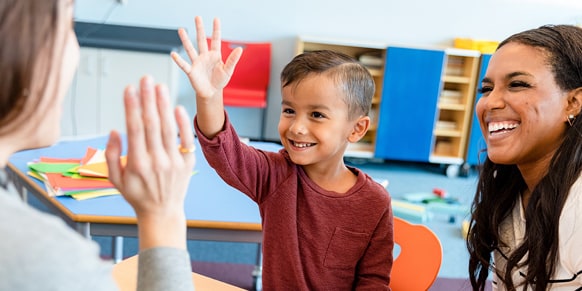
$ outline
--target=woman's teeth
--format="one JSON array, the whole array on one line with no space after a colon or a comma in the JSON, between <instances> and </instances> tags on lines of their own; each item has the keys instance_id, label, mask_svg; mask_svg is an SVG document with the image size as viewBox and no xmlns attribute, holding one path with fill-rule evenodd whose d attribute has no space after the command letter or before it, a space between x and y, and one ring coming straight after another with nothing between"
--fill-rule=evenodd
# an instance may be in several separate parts
<instances>
[{"instance_id":1,"label":"woman's teeth","mask_svg":"<svg viewBox=\"0 0 582 291\"><path fill-rule=\"evenodd\" d=\"M519 123L512 123L506 122L503 122L499 123L489 123L488 126L488 131L491 133L502 131L509 131L514 129L519 126Z\"/></svg>"}]
</instances>

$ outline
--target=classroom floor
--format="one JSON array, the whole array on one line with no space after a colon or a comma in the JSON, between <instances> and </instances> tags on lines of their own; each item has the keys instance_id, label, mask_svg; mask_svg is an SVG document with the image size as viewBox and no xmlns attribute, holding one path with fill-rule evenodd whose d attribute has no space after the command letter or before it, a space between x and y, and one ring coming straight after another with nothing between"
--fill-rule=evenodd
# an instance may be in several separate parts
<instances>
[{"instance_id":1,"label":"classroom floor","mask_svg":"<svg viewBox=\"0 0 582 291\"><path fill-rule=\"evenodd\" d=\"M472 169L467 176L446 177L444 165L421 163L391 162L374 163L366 162L359 163L349 163L358 167L377 180L388 180L389 184L387 188L393 199L402 199L408 194L415 193L432 193L433 189L437 188L446 192L448 197L457 201L468 208L472 201L476 189L477 177L476 171ZM466 217L456 216L452 222L450 215L434 213L425 223L439 238L443 247L443 260L439 273L439 277L452 278L468 278L468 254L461 229L462 222Z\"/></svg>"}]
</instances>

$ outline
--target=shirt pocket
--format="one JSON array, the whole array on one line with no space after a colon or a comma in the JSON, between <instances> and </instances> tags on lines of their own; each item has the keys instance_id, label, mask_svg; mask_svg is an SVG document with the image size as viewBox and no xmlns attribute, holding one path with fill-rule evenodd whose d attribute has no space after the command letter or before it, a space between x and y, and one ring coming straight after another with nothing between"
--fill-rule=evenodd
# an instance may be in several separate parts
<instances>
[{"instance_id":1,"label":"shirt pocket","mask_svg":"<svg viewBox=\"0 0 582 291\"><path fill-rule=\"evenodd\" d=\"M355 268L356 265L367 247L370 235L366 233L355 232L340 227L336 227L329 244L325 255L324 264L325 267L341 269L350 269Z\"/></svg>"}]
</instances>

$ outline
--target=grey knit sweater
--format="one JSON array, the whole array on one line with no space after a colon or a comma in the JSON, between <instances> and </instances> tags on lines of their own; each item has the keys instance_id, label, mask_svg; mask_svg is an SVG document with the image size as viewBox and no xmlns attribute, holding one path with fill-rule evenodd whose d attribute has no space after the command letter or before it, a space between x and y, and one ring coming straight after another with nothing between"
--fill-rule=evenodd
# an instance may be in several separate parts
<instances>
[{"instance_id":1,"label":"grey knit sweater","mask_svg":"<svg viewBox=\"0 0 582 291\"><path fill-rule=\"evenodd\" d=\"M99 258L99 247L95 242L86 239L74 231L57 217L43 213L23 203L12 184L8 181L4 169L0 169L0 290L36 291L41 290L117 290L117 286L112 276L113 263ZM170 248L155 248L140 252L139 259L138 290L193 290L190 261L188 251Z\"/></svg>"}]
</instances>

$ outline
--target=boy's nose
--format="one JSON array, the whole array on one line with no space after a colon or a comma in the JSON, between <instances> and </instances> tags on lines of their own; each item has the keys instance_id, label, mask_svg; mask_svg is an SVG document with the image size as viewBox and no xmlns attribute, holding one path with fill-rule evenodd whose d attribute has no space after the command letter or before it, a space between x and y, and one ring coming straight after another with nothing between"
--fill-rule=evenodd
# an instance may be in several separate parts
<instances>
[{"instance_id":1,"label":"boy's nose","mask_svg":"<svg viewBox=\"0 0 582 291\"><path fill-rule=\"evenodd\" d=\"M306 128L304 125L304 123L299 120L297 120L293 122L290 127L290 131L294 134L298 135L302 135L306 133Z\"/></svg>"}]
</instances>

